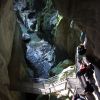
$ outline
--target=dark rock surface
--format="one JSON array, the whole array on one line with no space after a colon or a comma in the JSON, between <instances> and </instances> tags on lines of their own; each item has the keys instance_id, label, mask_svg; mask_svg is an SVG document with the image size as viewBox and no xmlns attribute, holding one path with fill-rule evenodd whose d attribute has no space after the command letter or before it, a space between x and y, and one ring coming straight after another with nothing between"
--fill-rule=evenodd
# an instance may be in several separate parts
<instances>
[{"instance_id":1,"label":"dark rock surface","mask_svg":"<svg viewBox=\"0 0 100 100\"><path fill-rule=\"evenodd\" d=\"M15 83L19 81L18 80L22 78L21 73L22 73L25 71L21 72L21 69L25 70L24 69L24 67L23 67L25 64L21 62L24 62L23 54L23 50L22 50L19 32L18 26L16 26L16 18L14 13L13 10L12 0L1 0L0 3L0 100L23 100L22 97L21 93L20 92L16 92L9 90L10 84L10 83L15 84L17 84ZM17 55L14 54L18 53L17 54ZM21 57L20 55L21 53ZM9 68L8 66L9 64Z\"/></svg>"},{"instance_id":2,"label":"dark rock surface","mask_svg":"<svg viewBox=\"0 0 100 100\"><path fill-rule=\"evenodd\" d=\"M100 1L98 0L80 0L82 1L78 0L53 0L55 6L60 12L60 14L64 16L64 18L74 19L77 23L77 24L81 24L86 30L87 34L87 40L88 38L87 45L87 54L89 57L89 58L93 57L92 58L91 60L95 62L95 65L96 63L99 67L100 65L100 42L99 44L100 40L100 33L99 35L100 29L100 5L99 7Z\"/></svg>"},{"instance_id":3,"label":"dark rock surface","mask_svg":"<svg viewBox=\"0 0 100 100\"><path fill-rule=\"evenodd\" d=\"M70 29L70 20L66 19L63 18L60 22L58 26L57 26L55 38L55 45L59 48L57 49L61 51L58 52L58 56L60 56L57 58L62 57L66 56L65 57L67 56L69 58L73 59L74 62L74 57L76 49L76 48L79 44L80 42L79 37L80 39L80 33L78 31L76 32L72 29Z\"/></svg>"}]
</instances>

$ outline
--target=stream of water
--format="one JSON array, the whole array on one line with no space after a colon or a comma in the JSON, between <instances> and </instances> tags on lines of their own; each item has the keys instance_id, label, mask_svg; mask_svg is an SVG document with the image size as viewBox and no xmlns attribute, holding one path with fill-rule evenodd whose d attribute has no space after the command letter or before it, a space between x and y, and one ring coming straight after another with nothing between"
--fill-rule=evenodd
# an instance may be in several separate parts
<instances>
[{"instance_id":1,"label":"stream of water","mask_svg":"<svg viewBox=\"0 0 100 100\"><path fill-rule=\"evenodd\" d=\"M26 43L25 47L26 45L26 54L25 58L29 64L28 65L28 71L29 77L34 78L45 78L45 79L49 78L49 72L51 68L54 64L55 60L55 48L51 46L48 42L44 40L39 38L37 35L38 31L36 30L36 25L35 23L37 19L34 15L33 18L29 19L28 16L30 13L31 12L32 14L32 11L28 10L22 11L22 8L25 7L25 4L20 2L17 2L14 7L16 8L13 8L17 11L19 11L17 16L19 15L20 18L17 18L19 24L21 28L22 36L22 40ZM31 29L31 25L33 25L35 28L34 30ZM33 31L30 33L27 31L29 30ZM30 41L26 42L28 40ZM21 18L21 22L20 20Z\"/></svg>"}]
</instances>

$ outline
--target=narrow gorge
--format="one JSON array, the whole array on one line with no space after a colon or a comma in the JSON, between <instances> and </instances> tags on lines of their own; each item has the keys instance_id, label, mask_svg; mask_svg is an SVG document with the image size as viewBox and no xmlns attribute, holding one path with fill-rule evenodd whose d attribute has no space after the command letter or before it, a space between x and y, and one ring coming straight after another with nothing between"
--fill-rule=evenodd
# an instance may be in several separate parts
<instances>
[{"instance_id":1,"label":"narrow gorge","mask_svg":"<svg viewBox=\"0 0 100 100\"><path fill-rule=\"evenodd\" d=\"M100 100L100 76L99 78L100 72L100 33L99 35L100 30L99 26L100 22L100 9L98 0L81 0L83 1L77 0L0 0L0 100L79 100L77 99L83 100Z\"/></svg>"}]
</instances>

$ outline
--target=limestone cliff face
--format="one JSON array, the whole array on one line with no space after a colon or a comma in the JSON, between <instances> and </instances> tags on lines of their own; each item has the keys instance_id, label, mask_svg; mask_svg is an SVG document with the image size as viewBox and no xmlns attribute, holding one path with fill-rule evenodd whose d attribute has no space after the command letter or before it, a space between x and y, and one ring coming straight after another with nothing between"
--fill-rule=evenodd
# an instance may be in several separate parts
<instances>
[{"instance_id":1,"label":"limestone cliff face","mask_svg":"<svg viewBox=\"0 0 100 100\"><path fill-rule=\"evenodd\" d=\"M66 18L73 19L79 24L80 24L86 29L88 41L87 42L87 55L90 57L88 58L93 58L90 60L93 60L95 64L96 63L99 67L100 65L100 33L99 35L100 29L100 5L99 7L100 1L98 0L52 0L54 3L55 7L59 10L60 14L64 16Z\"/></svg>"},{"instance_id":2,"label":"limestone cliff face","mask_svg":"<svg viewBox=\"0 0 100 100\"><path fill-rule=\"evenodd\" d=\"M15 80L16 82L21 78L20 76L21 74L20 73L21 69L24 69L23 64L24 62L23 57L23 53L21 45L20 36L20 32L18 30L18 26L16 26L16 19L15 15L13 11L13 7L12 2L14 0L1 0L0 3L0 100L20 100L20 99L22 100L21 95L20 93L14 92L9 90L8 88L10 85L10 83L14 84ZM9 64L9 68L8 66Z\"/></svg>"}]
</instances>

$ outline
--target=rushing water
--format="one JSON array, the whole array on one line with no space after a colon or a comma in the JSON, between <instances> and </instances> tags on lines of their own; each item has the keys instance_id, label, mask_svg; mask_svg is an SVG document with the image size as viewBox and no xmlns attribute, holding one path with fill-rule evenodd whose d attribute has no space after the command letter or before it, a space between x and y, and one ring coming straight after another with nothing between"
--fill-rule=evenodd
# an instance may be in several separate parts
<instances>
[{"instance_id":1,"label":"rushing water","mask_svg":"<svg viewBox=\"0 0 100 100\"><path fill-rule=\"evenodd\" d=\"M22 39L25 40L30 39L30 42L28 43L26 43L26 59L30 64L27 66L31 69L27 70L29 71L29 74L32 74L33 71L34 75L32 76L33 75L29 75L33 77L32 78L43 78L47 79L49 76L49 72L51 68L54 64L55 60L55 53L54 55L55 48L50 45L47 41L42 40L37 36L37 32L33 31L30 27L33 23L34 26L34 21L35 23L36 19L34 16L33 19L28 19L28 14L31 12L27 11L22 12L21 10L21 7L25 7L20 3L19 4L17 3L15 7L16 7L16 10L19 10L19 14L24 23L24 24L21 23L19 19L18 20L19 23L22 31ZM31 33L32 34L28 33L28 31L30 28L33 32Z\"/></svg>"},{"instance_id":2,"label":"rushing water","mask_svg":"<svg viewBox=\"0 0 100 100\"><path fill-rule=\"evenodd\" d=\"M34 71L34 77L37 78L37 77L40 78L48 78L49 76L49 74L48 74L51 67L53 66L54 62L54 49L50 46L51 45L46 42L47 41L42 40L37 43L31 44L29 45L28 43L27 48L26 57L29 61L31 63L31 67Z\"/></svg>"}]
</instances>

